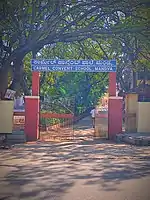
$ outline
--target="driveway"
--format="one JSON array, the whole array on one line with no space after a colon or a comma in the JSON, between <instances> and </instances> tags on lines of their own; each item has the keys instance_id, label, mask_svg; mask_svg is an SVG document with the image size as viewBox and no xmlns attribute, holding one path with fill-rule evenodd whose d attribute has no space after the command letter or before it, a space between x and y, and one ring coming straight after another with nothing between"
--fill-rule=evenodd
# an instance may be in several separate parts
<instances>
[{"instance_id":1,"label":"driveway","mask_svg":"<svg viewBox=\"0 0 150 200\"><path fill-rule=\"evenodd\" d=\"M75 143L60 143L56 144L48 143L32 144L16 146L13 150L3 151L0 152L0 199L17 200L28 200L26 199L35 200L102 200L110 198L113 200L149 200L150 194L149 186L150 184L150 149L147 147L134 147L126 145L120 145L104 141L100 141L87 141Z\"/></svg>"},{"instance_id":2,"label":"driveway","mask_svg":"<svg viewBox=\"0 0 150 200\"><path fill-rule=\"evenodd\" d=\"M138 147L122 144L117 144L104 140L93 140L91 136L82 141L82 139L71 142L51 143L53 142L37 143L33 143L21 145L17 145L11 150L0 150L0 200L4 199L11 200L102 200L106 199L117 200L150 200L150 147ZM76 134L82 135L82 134L92 134L91 126L86 127L85 118L82 125L80 121L78 126L76 124ZM83 129L83 124L85 128Z\"/></svg>"}]
</instances>

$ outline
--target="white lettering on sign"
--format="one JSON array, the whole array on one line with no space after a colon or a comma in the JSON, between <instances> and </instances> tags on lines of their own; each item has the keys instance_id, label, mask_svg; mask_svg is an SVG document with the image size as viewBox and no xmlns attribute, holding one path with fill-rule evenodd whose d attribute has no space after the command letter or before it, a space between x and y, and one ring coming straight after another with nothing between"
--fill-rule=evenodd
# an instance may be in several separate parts
<instances>
[{"instance_id":1,"label":"white lettering on sign","mask_svg":"<svg viewBox=\"0 0 150 200\"><path fill-rule=\"evenodd\" d=\"M32 71L51 71L55 71L80 72L116 72L116 61L114 60L31 60Z\"/></svg>"}]
</instances>

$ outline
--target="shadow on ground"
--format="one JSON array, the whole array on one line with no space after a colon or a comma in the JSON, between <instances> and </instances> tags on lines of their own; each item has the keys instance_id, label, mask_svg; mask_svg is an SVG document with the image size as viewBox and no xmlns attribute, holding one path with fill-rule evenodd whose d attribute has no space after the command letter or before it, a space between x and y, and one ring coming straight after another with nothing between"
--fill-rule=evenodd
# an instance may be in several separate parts
<instances>
[{"instance_id":1,"label":"shadow on ground","mask_svg":"<svg viewBox=\"0 0 150 200\"><path fill-rule=\"evenodd\" d=\"M90 130L92 129L92 121L91 117L87 116L89 117L86 117L74 125L74 129L77 130L82 130L80 131L85 130L87 129Z\"/></svg>"},{"instance_id":2,"label":"shadow on ground","mask_svg":"<svg viewBox=\"0 0 150 200\"><path fill-rule=\"evenodd\" d=\"M137 179L148 176L150 175L150 152L148 147L134 147L122 144L116 144L103 140L96 140L94 141L86 141L75 143L47 143L24 145L19 145L12 150L4 151L0 152L0 189L1 187L0 195L0 199L5 199L4 197L9 200L18 199L24 200L25 199L35 199L46 200L51 199L60 200L78 180L83 180L85 185L96 185L103 188L106 191L118 191L117 187L123 180Z\"/></svg>"}]
</instances>

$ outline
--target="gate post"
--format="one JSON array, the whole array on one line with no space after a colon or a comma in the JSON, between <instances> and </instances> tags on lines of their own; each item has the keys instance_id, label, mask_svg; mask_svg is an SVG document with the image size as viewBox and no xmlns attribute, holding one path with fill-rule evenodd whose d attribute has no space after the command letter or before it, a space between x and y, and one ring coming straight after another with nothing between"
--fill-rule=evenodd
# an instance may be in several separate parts
<instances>
[{"instance_id":1,"label":"gate post","mask_svg":"<svg viewBox=\"0 0 150 200\"><path fill-rule=\"evenodd\" d=\"M116 72L109 72L109 87L108 92L109 90L109 96L116 96Z\"/></svg>"},{"instance_id":2,"label":"gate post","mask_svg":"<svg viewBox=\"0 0 150 200\"><path fill-rule=\"evenodd\" d=\"M26 96L25 99L25 132L27 141L37 141L35 140L39 139L39 96Z\"/></svg>"},{"instance_id":3,"label":"gate post","mask_svg":"<svg viewBox=\"0 0 150 200\"><path fill-rule=\"evenodd\" d=\"M108 108L108 139L114 139L116 135L117 134L122 133L122 108L123 102L122 104L123 98L121 97L109 97Z\"/></svg>"},{"instance_id":4,"label":"gate post","mask_svg":"<svg viewBox=\"0 0 150 200\"><path fill-rule=\"evenodd\" d=\"M34 72L32 72L32 96L39 96L40 86L40 73L36 71Z\"/></svg>"},{"instance_id":5,"label":"gate post","mask_svg":"<svg viewBox=\"0 0 150 200\"><path fill-rule=\"evenodd\" d=\"M32 72L32 96L26 96L25 99L25 133L27 141L37 141L35 140L39 139L39 117L40 99L39 95L40 87L40 73L36 71L34 72Z\"/></svg>"}]
</instances>

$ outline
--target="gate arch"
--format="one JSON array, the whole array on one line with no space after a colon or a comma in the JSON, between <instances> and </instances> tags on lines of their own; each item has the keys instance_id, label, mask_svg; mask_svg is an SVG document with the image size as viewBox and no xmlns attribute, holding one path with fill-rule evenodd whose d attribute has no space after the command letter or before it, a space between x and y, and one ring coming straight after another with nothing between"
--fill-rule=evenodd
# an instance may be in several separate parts
<instances>
[{"instance_id":1,"label":"gate arch","mask_svg":"<svg viewBox=\"0 0 150 200\"><path fill-rule=\"evenodd\" d=\"M29 96L25 97L25 119L26 117L25 124L25 132L28 141L34 141L38 139L39 137L39 110L40 104L39 93L40 85L39 87L40 79L40 72L46 71L47 72L51 71L76 72L108 72L109 74L109 86L108 90L109 94L108 113L108 135L109 139L114 139L115 135L122 132L122 98L116 96L116 61L114 60L41 60L33 59L32 61L31 59L32 77L32 96Z\"/></svg>"}]
</instances>

